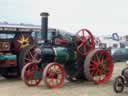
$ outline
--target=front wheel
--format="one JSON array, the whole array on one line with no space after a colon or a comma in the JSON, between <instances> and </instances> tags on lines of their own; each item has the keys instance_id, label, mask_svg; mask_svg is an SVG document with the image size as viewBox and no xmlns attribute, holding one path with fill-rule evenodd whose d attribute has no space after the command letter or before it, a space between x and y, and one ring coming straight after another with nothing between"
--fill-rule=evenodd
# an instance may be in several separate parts
<instances>
[{"instance_id":1,"label":"front wheel","mask_svg":"<svg viewBox=\"0 0 128 96\"><path fill-rule=\"evenodd\" d=\"M50 63L44 68L43 75L43 79L46 85L50 88L58 88L63 86L64 82L64 69L62 65L57 63Z\"/></svg>"},{"instance_id":2,"label":"front wheel","mask_svg":"<svg viewBox=\"0 0 128 96\"><path fill-rule=\"evenodd\" d=\"M117 76L119 77L116 77L113 84L113 88L116 93L121 93L124 89L124 80L122 76Z\"/></svg>"},{"instance_id":3,"label":"front wheel","mask_svg":"<svg viewBox=\"0 0 128 96\"><path fill-rule=\"evenodd\" d=\"M26 85L31 86L38 86L42 79L42 69L38 67L38 65L34 63L30 62L32 63L27 63L23 68L21 76L22 80L24 81Z\"/></svg>"}]
</instances>

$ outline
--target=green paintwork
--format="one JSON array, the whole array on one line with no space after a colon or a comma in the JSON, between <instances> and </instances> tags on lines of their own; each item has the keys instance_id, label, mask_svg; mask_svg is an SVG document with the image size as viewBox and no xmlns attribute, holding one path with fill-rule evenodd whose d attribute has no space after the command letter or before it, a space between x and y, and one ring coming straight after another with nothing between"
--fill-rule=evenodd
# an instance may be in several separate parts
<instances>
[{"instance_id":1,"label":"green paintwork","mask_svg":"<svg viewBox=\"0 0 128 96\"><path fill-rule=\"evenodd\" d=\"M0 60L16 60L16 55L0 55Z\"/></svg>"},{"instance_id":2,"label":"green paintwork","mask_svg":"<svg viewBox=\"0 0 128 96\"><path fill-rule=\"evenodd\" d=\"M55 56L55 61L60 63L64 63L64 62L68 61L69 57L69 55L67 49L63 47L56 47L54 48Z\"/></svg>"},{"instance_id":3,"label":"green paintwork","mask_svg":"<svg viewBox=\"0 0 128 96\"><path fill-rule=\"evenodd\" d=\"M60 63L64 63L68 61L73 61L75 59L75 55L73 50L67 50L67 48L63 47L56 47L54 48L55 56L55 61Z\"/></svg>"},{"instance_id":4,"label":"green paintwork","mask_svg":"<svg viewBox=\"0 0 128 96\"><path fill-rule=\"evenodd\" d=\"M37 80L42 78L42 73L40 72L35 72L33 73L34 75L34 80Z\"/></svg>"}]
</instances>

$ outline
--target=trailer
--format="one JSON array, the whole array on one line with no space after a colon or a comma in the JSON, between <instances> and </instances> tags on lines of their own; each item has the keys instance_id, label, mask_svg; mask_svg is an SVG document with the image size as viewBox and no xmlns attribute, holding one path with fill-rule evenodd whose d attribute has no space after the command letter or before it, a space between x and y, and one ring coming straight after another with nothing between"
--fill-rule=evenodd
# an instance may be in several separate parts
<instances>
[{"instance_id":1,"label":"trailer","mask_svg":"<svg viewBox=\"0 0 128 96\"><path fill-rule=\"evenodd\" d=\"M11 24L7 22L0 22L0 73L3 77L8 78L15 78L20 77L21 71L23 66L19 59L22 58L21 55L23 53L21 53L23 49L30 45L36 44L40 44L42 41L41 40L40 33L41 35L40 27L39 25L25 24L22 23L18 24ZM59 31L54 28L49 28L48 30L50 35L51 34L52 34L56 32L57 33L56 31ZM51 36L50 38L52 38Z\"/></svg>"}]
</instances>

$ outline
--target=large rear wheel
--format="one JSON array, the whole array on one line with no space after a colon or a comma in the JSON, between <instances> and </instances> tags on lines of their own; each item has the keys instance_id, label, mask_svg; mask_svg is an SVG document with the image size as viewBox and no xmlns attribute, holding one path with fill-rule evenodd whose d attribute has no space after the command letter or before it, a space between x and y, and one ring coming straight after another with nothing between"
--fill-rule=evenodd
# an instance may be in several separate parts
<instances>
[{"instance_id":1,"label":"large rear wheel","mask_svg":"<svg viewBox=\"0 0 128 96\"><path fill-rule=\"evenodd\" d=\"M111 55L105 50L102 50L96 49L92 51L91 51L86 58L86 59L84 63L84 73L87 80L90 80L96 83L97 84L102 84L107 83L110 78L111 78L113 70L113 66L112 59Z\"/></svg>"}]
</instances>

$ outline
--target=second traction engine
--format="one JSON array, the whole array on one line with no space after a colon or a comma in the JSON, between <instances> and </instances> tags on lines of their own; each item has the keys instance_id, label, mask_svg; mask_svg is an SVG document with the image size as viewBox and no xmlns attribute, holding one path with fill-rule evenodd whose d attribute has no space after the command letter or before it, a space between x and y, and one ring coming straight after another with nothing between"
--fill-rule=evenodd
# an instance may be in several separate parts
<instances>
[{"instance_id":1,"label":"second traction engine","mask_svg":"<svg viewBox=\"0 0 128 96\"><path fill-rule=\"evenodd\" d=\"M42 24L41 26L42 38L45 42L39 45L31 45L22 50L22 54L23 58L19 61L25 65L22 70L22 78L25 83L29 86L37 86L40 82L41 80L45 80L44 81L48 87L53 88L57 88L62 86L64 82L65 77L70 81L86 80L91 81L92 81L97 84L102 84L108 82L111 77L113 70L112 58L108 51L101 49L94 49L95 45L94 42L94 38L91 32L87 29L82 29L75 34L77 35L72 35L68 33L67 32L65 36L61 36L61 38L57 36L56 36L51 40L50 41L46 38L48 38L48 32L47 34L48 26L48 13L43 13L41 14L42 18Z\"/></svg>"}]
</instances>

